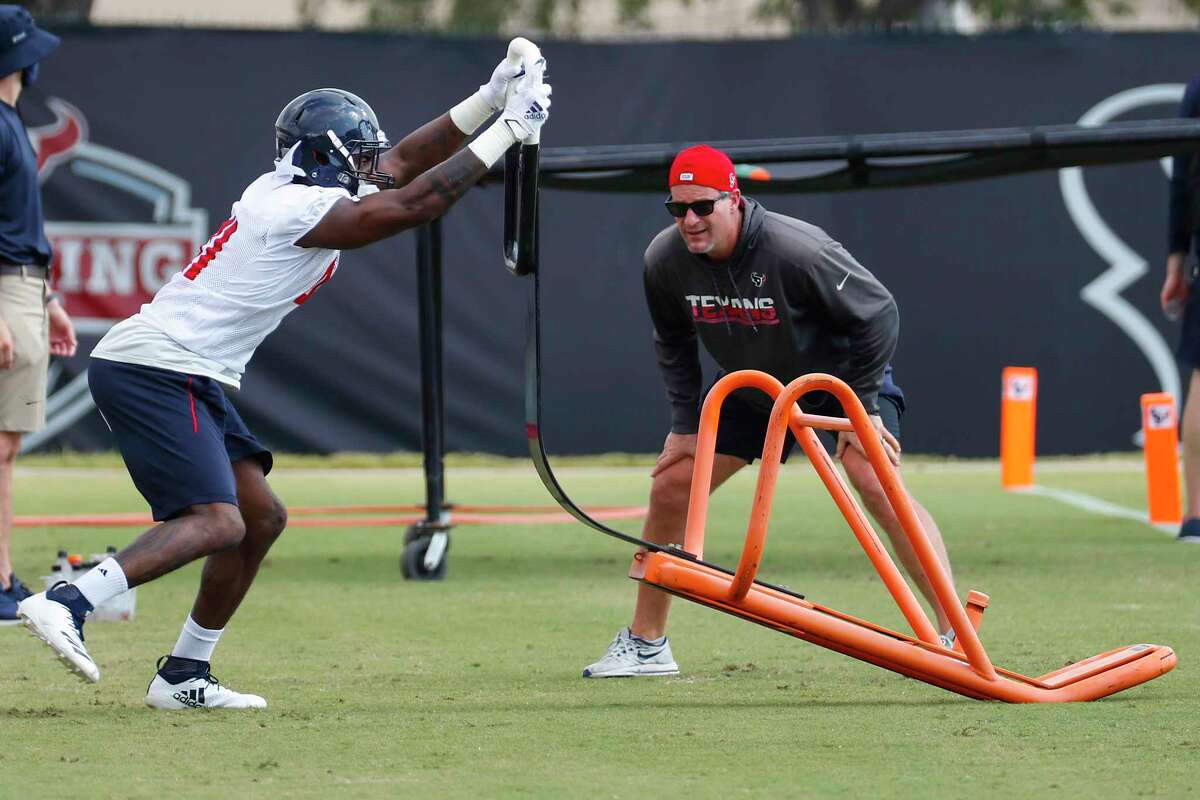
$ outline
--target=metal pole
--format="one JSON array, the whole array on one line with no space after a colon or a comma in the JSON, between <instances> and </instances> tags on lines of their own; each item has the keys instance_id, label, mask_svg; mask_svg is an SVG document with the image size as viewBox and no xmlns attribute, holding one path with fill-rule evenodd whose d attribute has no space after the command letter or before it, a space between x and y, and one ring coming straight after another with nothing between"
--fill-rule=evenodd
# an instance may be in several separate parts
<instances>
[{"instance_id":1,"label":"metal pole","mask_svg":"<svg viewBox=\"0 0 1200 800\"><path fill-rule=\"evenodd\" d=\"M419 335L422 411L422 444L426 491L426 522L433 524L440 523L444 502L444 419L441 248L442 241L440 221L435 221L417 230L417 264L419 316Z\"/></svg>"}]
</instances>

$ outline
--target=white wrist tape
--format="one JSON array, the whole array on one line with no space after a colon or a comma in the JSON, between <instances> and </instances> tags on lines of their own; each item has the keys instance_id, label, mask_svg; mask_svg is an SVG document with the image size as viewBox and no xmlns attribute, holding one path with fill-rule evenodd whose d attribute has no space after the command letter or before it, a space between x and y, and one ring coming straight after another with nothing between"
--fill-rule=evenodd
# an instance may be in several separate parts
<instances>
[{"instance_id":1,"label":"white wrist tape","mask_svg":"<svg viewBox=\"0 0 1200 800\"><path fill-rule=\"evenodd\" d=\"M456 105L449 111L452 121L459 130L468 135L472 134L496 112L484 98L480 90L473 94Z\"/></svg>"},{"instance_id":2,"label":"white wrist tape","mask_svg":"<svg viewBox=\"0 0 1200 800\"><path fill-rule=\"evenodd\" d=\"M502 117L493 124L467 146L489 168L497 162L513 144L517 144L518 138Z\"/></svg>"}]
</instances>

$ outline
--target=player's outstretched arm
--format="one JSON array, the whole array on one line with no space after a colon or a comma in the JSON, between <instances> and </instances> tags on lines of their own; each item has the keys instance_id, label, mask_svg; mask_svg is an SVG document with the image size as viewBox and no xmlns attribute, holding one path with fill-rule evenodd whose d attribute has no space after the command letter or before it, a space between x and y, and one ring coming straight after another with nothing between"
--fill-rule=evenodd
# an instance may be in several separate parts
<instances>
[{"instance_id":1,"label":"player's outstretched arm","mask_svg":"<svg viewBox=\"0 0 1200 800\"><path fill-rule=\"evenodd\" d=\"M528 86L522 86L513 93L499 119L465 149L419 175L402 188L374 193L358 201L344 199L335 204L315 227L297 241L298 246L343 250L358 248L436 219L441 216L502 157L508 148L535 136L548 117L551 87L541 82Z\"/></svg>"},{"instance_id":2,"label":"player's outstretched arm","mask_svg":"<svg viewBox=\"0 0 1200 800\"><path fill-rule=\"evenodd\" d=\"M383 153L379 160L379 170L393 176L397 187L405 186L421 173L444 161L457 152L469 135L458 128L447 113L427 123L411 133L395 146Z\"/></svg>"},{"instance_id":3,"label":"player's outstretched arm","mask_svg":"<svg viewBox=\"0 0 1200 800\"><path fill-rule=\"evenodd\" d=\"M477 91L444 114L411 133L381 156L379 164L381 170L393 176L397 187L404 186L421 174L452 156L472 134L497 112L504 108L509 84L521 71L521 67L505 59L498 64L487 83L480 86Z\"/></svg>"}]
</instances>

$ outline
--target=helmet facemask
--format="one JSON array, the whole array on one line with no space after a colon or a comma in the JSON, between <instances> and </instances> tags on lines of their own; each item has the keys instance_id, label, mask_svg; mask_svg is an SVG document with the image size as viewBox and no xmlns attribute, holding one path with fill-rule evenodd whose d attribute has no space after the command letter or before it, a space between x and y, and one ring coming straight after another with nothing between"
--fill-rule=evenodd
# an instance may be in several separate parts
<instances>
[{"instance_id":1,"label":"helmet facemask","mask_svg":"<svg viewBox=\"0 0 1200 800\"><path fill-rule=\"evenodd\" d=\"M319 161L324 154L330 161L341 169L337 181L354 194L358 194L358 182L366 182L374 185L381 189L389 189L394 187L394 178L390 174L379 171L378 165L380 154L391 147L382 131L377 132L378 138L374 141L358 139L343 142L333 130L328 130L325 135L332 146L332 150L322 153L315 153Z\"/></svg>"}]
</instances>

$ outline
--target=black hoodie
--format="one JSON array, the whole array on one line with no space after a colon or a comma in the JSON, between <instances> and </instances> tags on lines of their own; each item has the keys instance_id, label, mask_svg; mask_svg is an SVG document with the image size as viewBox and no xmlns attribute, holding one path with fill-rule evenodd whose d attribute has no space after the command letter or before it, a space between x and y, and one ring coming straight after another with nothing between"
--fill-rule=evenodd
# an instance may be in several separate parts
<instances>
[{"instance_id":1,"label":"black hoodie","mask_svg":"<svg viewBox=\"0 0 1200 800\"><path fill-rule=\"evenodd\" d=\"M728 261L719 262L689 252L675 225L658 234L645 251L645 293L654 328L655 349L672 408L672 433L695 433L698 428L702 381L696 334L722 370L756 369L769 373L785 384L806 373L825 372L841 378L852 388L870 414L878 413L877 398L885 369L896 347L899 325L898 309L889 291L842 246L817 227L797 219L766 211L759 203L745 197L742 226L737 246ZM760 392L746 392L746 401L769 411L772 400Z\"/></svg>"}]
</instances>

